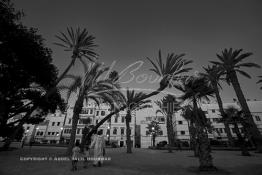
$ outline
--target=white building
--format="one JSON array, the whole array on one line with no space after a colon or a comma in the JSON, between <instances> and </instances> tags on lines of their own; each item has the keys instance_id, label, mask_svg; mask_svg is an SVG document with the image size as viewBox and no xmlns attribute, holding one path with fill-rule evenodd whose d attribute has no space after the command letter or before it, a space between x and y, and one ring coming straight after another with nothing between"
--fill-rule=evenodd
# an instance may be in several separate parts
<instances>
[{"instance_id":1,"label":"white building","mask_svg":"<svg viewBox=\"0 0 262 175\"><path fill-rule=\"evenodd\" d=\"M36 125L28 124L23 125L24 129L25 129L26 141L27 142L31 141L29 140L34 140L35 142L44 143L59 143L61 138L61 134L63 130L63 127L65 119L65 114L63 114L60 110L56 110L56 112L47 114L47 115L44 121Z\"/></svg>"},{"instance_id":2,"label":"white building","mask_svg":"<svg viewBox=\"0 0 262 175\"><path fill-rule=\"evenodd\" d=\"M219 110L218 104L214 103L209 104L201 104L201 109L205 112L207 119L211 122L214 129L213 132L208 135L210 139L225 141L227 140L227 136L225 132L225 128L223 123L218 122L221 117ZM160 126L163 131L163 135L157 136L156 139L156 144L161 141L168 141L167 137L166 120L164 116L155 117L157 116L149 117L146 116L145 119L141 121L141 129L140 133L141 141L141 148L147 148L152 145L151 136L147 134L147 130L148 123L154 119L158 121ZM188 123L181 115L182 110L180 110L174 113L172 118L173 120L173 125L176 138L182 141L189 141L190 137L188 127ZM262 101L247 101L250 110L253 117L253 119L262 134ZM233 102L231 103L224 103L223 105L224 109L228 108L229 106L233 106L240 109L239 103ZM232 136L236 138L236 134L234 130L232 125L230 125ZM241 127L243 126L239 125L240 130L243 134Z\"/></svg>"},{"instance_id":3,"label":"white building","mask_svg":"<svg viewBox=\"0 0 262 175\"><path fill-rule=\"evenodd\" d=\"M121 147L126 145L126 127L125 118L126 112L124 111L120 111L117 115L113 115L110 120L106 121L104 124L99 127L99 129L103 130L103 134L105 135L107 140L116 144ZM98 106L93 103L87 103L89 104L84 104L84 106L80 115L80 117L77 128L76 136L76 140L77 142L81 142L83 128L87 125L82 121L89 118L90 122L91 121L90 125L95 125L111 112L110 109L109 105L103 104L99 106ZM62 136L65 140L68 143L70 139L70 136L72 124L73 111L73 107L72 107L67 110L67 115L64 126L64 130ZM132 114L132 117L130 125L131 131L131 137L132 143L134 146L135 124L135 114Z\"/></svg>"}]
</instances>

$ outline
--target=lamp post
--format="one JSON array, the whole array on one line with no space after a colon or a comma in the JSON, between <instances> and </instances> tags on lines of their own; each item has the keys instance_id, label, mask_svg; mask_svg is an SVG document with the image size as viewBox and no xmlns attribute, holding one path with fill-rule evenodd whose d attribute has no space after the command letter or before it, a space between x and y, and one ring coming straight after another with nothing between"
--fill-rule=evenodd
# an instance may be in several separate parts
<instances>
[{"instance_id":1,"label":"lamp post","mask_svg":"<svg viewBox=\"0 0 262 175\"><path fill-rule=\"evenodd\" d=\"M62 143L62 137L63 129L65 128L62 127L60 128L61 132L60 130L60 135L59 142Z\"/></svg>"}]
</instances>

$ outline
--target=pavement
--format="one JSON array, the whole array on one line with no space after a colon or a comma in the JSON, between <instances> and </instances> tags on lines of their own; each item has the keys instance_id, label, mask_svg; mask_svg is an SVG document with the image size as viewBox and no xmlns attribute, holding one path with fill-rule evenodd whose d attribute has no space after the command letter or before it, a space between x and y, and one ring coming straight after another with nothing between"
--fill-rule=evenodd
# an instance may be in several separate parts
<instances>
[{"instance_id":1,"label":"pavement","mask_svg":"<svg viewBox=\"0 0 262 175\"><path fill-rule=\"evenodd\" d=\"M37 175L68 175L72 174L79 175L108 175L106 174L115 175L158 175L156 174L165 175L203 174L230 175L243 175L249 174L256 175L262 175L262 154L251 152L252 156L250 157L245 157L241 156L239 151L213 151L214 164L219 170L215 172L199 172L198 167L199 163L197 158L193 157L193 151L174 151L173 153L169 153L165 150L133 149L133 154L127 154L125 148L112 148L106 150L106 156L112 160L105 161L102 167L93 167L91 162L87 169L83 169L83 163L81 160L78 164L78 170L74 172L70 172L71 164L70 160L66 160L65 154L66 148L48 147L43 147L33 146L31 149L27 146L22 149L20 148L9 151L0 151L0 175L28 175L32 174ZM42 160L28 160L34 157L44 159ZM64 159L59 161L56 158Z\"/></svg>"}]
</instances>

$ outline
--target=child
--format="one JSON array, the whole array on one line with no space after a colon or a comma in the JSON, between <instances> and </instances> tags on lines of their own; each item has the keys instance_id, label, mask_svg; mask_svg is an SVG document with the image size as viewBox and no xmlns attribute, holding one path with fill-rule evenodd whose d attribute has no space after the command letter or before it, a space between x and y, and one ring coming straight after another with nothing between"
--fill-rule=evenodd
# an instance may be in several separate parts
<instances>
[{"instance_id":1,"label":"child","mask_svg":"<svg viewBox=\"0 0 262 175\"><path fill-rule=\"evenodd\" d=\"M84 168L87 168L88 166L88 160L90 156L89 151L89 147L85 147L84 154Z\"/></svg>"},{"instance_id":2,"label":"child","mask_svg":"<svg viewBox=\"0 0 262 175\"><path fill-rule=\"evenodd\" d=\"M77 170L77 166L78 158L80 158L80 151L79 142L76 142L75 146L72 150L72 171L73 171Z\"/></svg>"}]
</instances>

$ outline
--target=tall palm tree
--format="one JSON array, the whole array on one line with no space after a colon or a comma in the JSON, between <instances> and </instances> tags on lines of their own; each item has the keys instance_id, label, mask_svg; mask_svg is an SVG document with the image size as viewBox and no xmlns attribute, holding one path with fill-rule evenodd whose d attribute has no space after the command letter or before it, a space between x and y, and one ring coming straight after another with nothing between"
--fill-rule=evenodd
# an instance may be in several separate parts
<instances>
[{"instance_id":1,"label":"tall palm tree","mask_svg":"<svg viewBox=\"0 0 262 175\"><path fill-rule=\"evenodd\" d=\"M187 105L182 108L182 116L186 121L187 119L189 131L190 137L190 145L191 147L194 151L194 156L197 157L199 156L199 147L197 142L197 138L196 125L195 127L196 123L196 115L194 113L193 109L191 105Z\"/></svg>"},{"instance_id":2,"label":"tall palm tree","mask_svg":"<svg viewBox=\"0 0 262 175\"><path fill-rule=\"evenodd\" d=\"M76 60L79 59L82 63L84 62L83 57L87 59L92 62L94 62L97 55L94 51L94 49L97 45L94 44L94 41L95 37L89 34L86 28L82 30L83 29L78 28L74 30L71 26L70 28L67 28L67 33L61 32L60 31L60 36L56 34L56 38L57 38L62 42L58 43L53 43L55 44L64 48L65 48L65 51L69 51L72 52L71 61L70 63L65 70L56 81L56 85L62 80L69 71L72 66L74 65Z\"/></svg>"},{"instance_id":3,"label":"tall palm tree","mask_svg":"<svg viewBox=\"0 0 262 175\"><path fill-rule=\"evenodd\" d=\"M235 131L240 145L242 155L245 156L250 156L250 152L249 154L245 141L245 140L241 134L238 124L242 124L243 129L245 126L244 122L245 122L241 115L241 112L243 111L240 111L234 107L233 106L229 106L226 110L225 108L225 113L226 113L228 117L228 121L232 124L233 124L234 128Z\"/></svg>"},{"instance_id":4,"label":"tall palm tree","mask_svg":"<svg viewBox=\"0 0 262 175\"><path fill-rule=\"evenodd\" d=\"M216 97L220 112L221 115L223 119L223 121L225 128L225 132L226 132L229 143L230 146L234 146L234 141L232 135L230 131L230 129L225 112L224 111L223 104L222 100L220 96L219 90L222 89L222 88L219 81L221 80L221 76L222 72L220 68L214 65L212 66L208 66L207 68L203 68L205 71L205 73L201 73L201 75L206 76L209 81L215 92Z\"/></svg>"},{"instance_id":5,"label":"tall palm tree","mask_svg":"<svg viewBox=\"0 0 262 175\"><path fill-rule=\"evenodd\" d=\"M169 94L170 95L168 95L162 99L158 101L155 101L155 104L157 104L159 108L160 109L156 111L156 113L160 112L161 113L166 117L166 124L168 140L169 152L173 152L172 151L171 147L174 147L175 145L176 140L174 130L173 121L172 117L174 112L180 109L179 102L178 102L176 97Z\"/></svg>"},{"instance_id":6,"label":"tall palm tree","mask_svg":"<svg viewBox=\"0 0 262 175\"><path fill-rule=\"evenodd\" d=\"M208 126L207 128L208 123L205 115L202 110L198 107L198 102L202 99L208 99L208 96L212 96L214 94L214 90L213 89L208 82L207 78L202 76L196 77L191 76L191 77L186 78L182 79L181 84L178 84L174 86L179 90L183 92L183 94L180 98L185 101L186 100L190 100L193 104L193 109L195 116L196 128L198 141L199 143L199 159L200 165L199 167L200 171L214 170L216 169L213 164L211 153L211 149L209 141L207 131L208 133Z\"/></svg>"},{"instance_id":7,"label":"tall palm tree","mask_svg":"<svg viewBox=\"0 0 262 175\"><path fill-rule=\"evenodd\" d=\"M112 91L118 91L114 84L111 80L107 79L103 80L101 79L101 75L106 72L109 68L103 66L99 63L90 63L86 68L85 74L82 78L82 76L68 75L64 77L73 79L73 83L68 86L62 86L59 88L63 89L67 89L67 100L73 92L78 94L77 95L77 99L75 103L73 111L72 124L72 129L70 137L70 142L68 148L68 154L71 154L75 141L75 137L76 133L77 125L79 119L79 115L82 110L84 100L89 101L87 100L92 100L94 101L99 105L101 101L100 99L104 99L103 100L113 104L114 103L114 99L112 93Z\"/></svg>"},{"instance_id":8,"label":"tall palm tree","mask_svg":"<svg viewBox=\"0 0 262 175\"><path fill-rule=\"evenodd\" d=\"M257 145L258 152L262 152L262 136L257 127L254 121L248 106L244 95L242 90L238 79L237 74L238 73L248 78L252 77L247 73L244 71L240 69L244 67L251 68L259 68L261 67L257 64L249 62L243 62L246 58L252 55L253 54L249 52L247 53L241 53L242 49L235 50L233 51L231 47L229 50L226 49L225 48L221 55L217 54L217 56L220 61L220 62L216 61L212 61L210 62L220 67L221 68L226 77L227 82L232 85L234 89L242 109L246 117L247 115L249 122L250 124L251 122L251 127L249 127L250 132L252 135Z\"/></svg>"},{"instance_id":9,"label":"tall palm tree","mask_svg":"<svg viewBox=\"0 0 262 175\"><path fill-rule=\"evenodd\" d=\"M150 58L146 58L152 63L153 68L149 69L154 72L159 76L161 77L160 86L157 90L154 91L143 96L144 97L138 100L143 100L151 97L158 94L169 86L175 81L176 82L181 76L181 74L186 73L193 68L185 68L193 61L182 58L186 55L185 54L175 55L174 53L168 54L166 60L165 65L161 55L161 51L159 51L159 53L158 58L156 62L152 61ZM114 115L118 113L119 111L123 110L128 106L124 105L120 106L120 107L109 114L98 123L95 127L88 135L89 138L92 134L93 134L95 130Z\"/></svg>"},{"instance_id":10,"label":"tall palm tree","mask_svg":"<svg viewBox=\"0 0 262 175\"><path fill-rule=\"evenodd\" d=\"M146 108L150 108L152 107L150 103L151 103L151 100L140 100L145 94L142 92L136 92L133 90L126 89L126 94L125 105L127 106L126 111L127 111L125 119L126 121L126 129L127 147L127 153L132 153L131 133L130 124L132 116L132 112L135 111L141 110Z\"/></svg>"}]
</instances>

